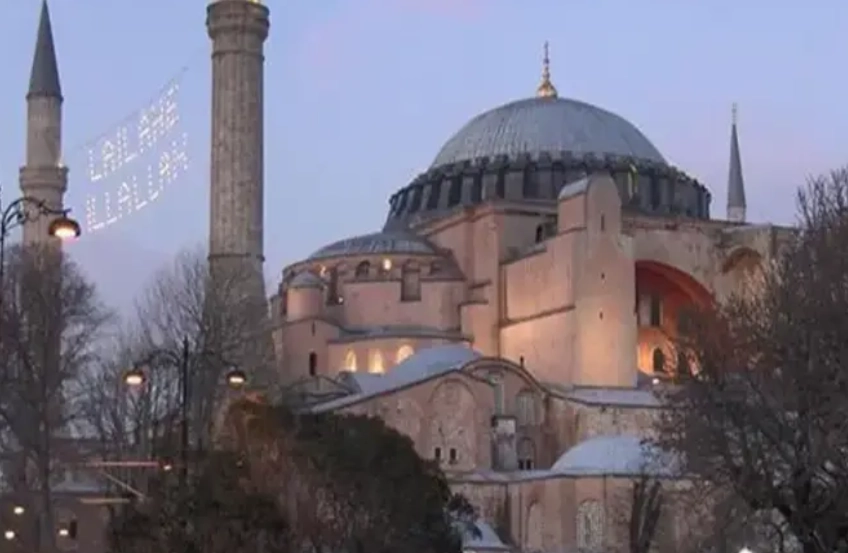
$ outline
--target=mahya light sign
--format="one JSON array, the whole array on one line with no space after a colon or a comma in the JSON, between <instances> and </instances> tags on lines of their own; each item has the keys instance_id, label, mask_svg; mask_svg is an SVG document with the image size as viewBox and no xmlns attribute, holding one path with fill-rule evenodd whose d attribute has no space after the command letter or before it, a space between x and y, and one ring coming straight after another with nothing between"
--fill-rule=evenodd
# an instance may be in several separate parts
<instances>
[{"instance_id":1,"label":"mahya light sign","mask_svg":"<svg viewBox=\"0 0 848 553\"><path fill-rule=\"evenodd\" d=\"M174 82L164 89L158 98L114 128L89 144L86 148L88 161L88 179L92 190L86 198L86 225L89 232L100 230L149 205L160 197L165 188L178 180L187 170L189 165L187 133L182 129L179 105L179 82Z\"/></svg>"}]
</instances>

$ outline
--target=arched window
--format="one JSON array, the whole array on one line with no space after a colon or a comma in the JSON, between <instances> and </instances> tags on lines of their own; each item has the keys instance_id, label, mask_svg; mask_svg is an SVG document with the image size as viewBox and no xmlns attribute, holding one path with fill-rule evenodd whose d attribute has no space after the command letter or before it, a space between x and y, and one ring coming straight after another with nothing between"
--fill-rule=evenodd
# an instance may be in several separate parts
<instances>
[{"instance_id":1,"label":"arched window","mask_svg":"<svg viewBox=\"0 0 848 553\"><path fill-rule=\"evenodd\" d=\"M417 263L413 262L409 262L404 265L402 273L401 292L401 301L421 301L421 292L420 269Z\"/></svg>"},{"instance_id":2,"label":"arched window","mask_svg":"<svg viewBox=\"0 0 848 553\"><path fill-rule=\"evenodd\" d=\"M356 354L354 350L348 350L345 356L344 365L345 370L352 372L357 372L357 358Z\"/></svg>"},{"instance_id":3,"label":"arched window","mask_svg":"<svg viewBox=\"0 0 848 553\"><path fill-rule=\"evenodd\" d=\"M664 353L661 348L658 347L653 350L652 357L652 364L653 372L658 373L662 373L666 372L666 357Z\"/></svg>"},{"instance_id":4,"label":"arched window","mask_svg":"<svg viewBox=\"0 0 848 553\"><path fill-rule=\"evenodd\" d=\"M317 355L314 351L309 353L308 363L309 367L309 376L315 376L317 371Z\"/></svg>"},{"instance_id":5,"label":"arched window","mask_svg":"<svg viewBox=\"0 0 848 553\"><path fill-rule=\"evenodd\" d=\"M395 362L398 364L402 362L412 355L414 354L414 350L411 346L407 345L403 345L397 350Z\"/></svg>"},{"instance_id":6,"label":"arched window","mask_svg":"<svg viewBox=\"0 0 848 553\"><path fill-rule=\"evenodd\" d=\"M376 350L372 350L369 354L369 372L376 374L384 374L384 364L383 357L380 351Z\"/></svg>"},{"instance_id":7,"label":"arched window","mask_svg":"<svg viewBox=\"0 0 848 553\"><path fill-rule=\"evenodd\" d=\"M524 550L529 553L540 553L543 549L544 523L542 513L542 507L538 502L534 502L528 509L525 536L524 540L525 544Z\"/></svg>"},{"instance_id":8,"label":"arched window","mask_svg":"<svg viewBox=\"0 0 848 553\"><path fill-rule=\"evenodd\" d=\"M542 242L544 239L544 226L541 224L536 227L535 234L535 242L538 243Z\"/></svg>"},{"instance_id":9,"label":"arched window","mask_svg":"<svg viewBox=\"0 0 848 553\"><path fill-rule=\"evenodd\" d=\"M327 285L326 288L326 303L329 305L335 305L339 303L338 280L338 272L336 268L330 268L327 272L325 277Z\"/></svg>"},{"instance_id":10,"label":"arched window","mask_svg":"<svg viewBox=\"0 0 848 553\"><path fill-rule=\"evenodd\" d=\"M494 408L496 416L504 414L504 408L505 398L503 378L501 374L496 371L489 372L489 381L493 388L494 398Z\"/></svg>"},{"instance_id":11,"label":"arched window","mask_svg":"<svg viewBox=\"0 0 848 553\"><path fill-rule=\"evenodd\" d=\"M523 438L519 444L517 449L518 457L518 466L519 470L533 470L535 467L535 448L533 442L528 438Z\"/></svg>"},{"instance_id":12,"label":"arched window","mask_svg":"<svg viewBox=\"0 0 848 553\"><path fill-rule=\"evenodd\" d=\"M577 514L577 546L580 551L599 551L603 544L603 539L605 520L604 511L600 502L595 500L585 500L578 505Z\"/></svg>"},{"instance_id":13,"label":"arched window","mask_svg":"<svg viewBox=\"0 0 848 553\"><path fill-rule=\"evenodd\" d=\"M516 415L518 426L528 426L536 424L535 401L534 394L528 390L524 390L517 395L516 400Z\"/></svg>"},{"instance_id":14,"label":"arched window","mask_svg":"<svg viewBox=\"0 0 848 553\"><path fill-rule=\"evenodd\" d=\"M370 263L367 261L363 261L357 265L355 271L355 276L358 278L367 278L370 273Z\"/></svg>"}]
</instances>

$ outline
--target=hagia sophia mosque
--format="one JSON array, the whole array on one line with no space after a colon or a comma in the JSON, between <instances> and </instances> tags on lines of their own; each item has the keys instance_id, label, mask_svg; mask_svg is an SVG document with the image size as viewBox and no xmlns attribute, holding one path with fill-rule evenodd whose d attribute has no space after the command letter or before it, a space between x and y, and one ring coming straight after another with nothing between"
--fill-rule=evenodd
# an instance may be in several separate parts
<instances>
[{"instance_id":1,"label":"hagia sophia mosque","mask_svg":"<svg viewBox=\"0 0 848 553\"><path fill-rule=\"evenodd\" d=\"M307 411L373 414L412 439L420 455L440 463L453 487L464 492L479 510L481 535L466 540L466 551L582 551L608 549L626 537L627 529L616 528L615 508L632 479L644 473L669 476L669 467L652 461L643 439L661 402L653 389L689 366L686 355L673 346L685 308L714 302L741 288L773 254L786 229L746 221L746 198L736 120L731 124L725 218L713 218L710 188L668 162L642 131L622 116L587 102L560 97L550 74L547 49L536 92L474 115L443 143L426 171L401 184L388 200L386 217L370 234L341 238L281 270L269 304L278 381ZM270 30L270 8L255 0L213 0L207 7L207 29L212 42L212 95L210 264L239 261L261 273L263 248L263 44ZM62 101L45 3L28 102L48 115L31 117L31 133L38 133ZM668 539L683 540L677 513L670 513ZM58 159L51 152L35 160L42 165ZM55 173L43 173L40 191Z\"/></svg>"}]
</instances>

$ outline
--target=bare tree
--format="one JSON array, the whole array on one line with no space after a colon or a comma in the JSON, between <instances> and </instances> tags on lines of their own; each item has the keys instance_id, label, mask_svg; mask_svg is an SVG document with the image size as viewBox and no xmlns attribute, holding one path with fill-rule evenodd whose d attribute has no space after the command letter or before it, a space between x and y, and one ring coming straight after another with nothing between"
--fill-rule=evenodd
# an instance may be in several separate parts
<instances>
[{"instance_id":1,"label":"bare tree","mask_svg":"<svg viewBox=\"0 0 848 553\"><path fill-rule=\"evenodd\" d=\"M136 302L135 317L113 346L113 358L85 376L85 385L88 395L85 418L101 443L103 456L114 461L166 461L178 448L183 389L182 376L187 375L190 433L193 448L206 447L222 400L226 399L226 373L235 367L247 374L249 383L257 381L273 367L269 336L256 326L265 320L261 311L243 298L244 283L251 276L235 269L212 280L205 255L201 250L182 252L167 266L158 271ZM135 468L120 473L120 480L142 490L149 476ZM129 386L126 381L128 371L139 370L144 374L143 386Z\"/></svg>"},{"instance_id":2,"label":"bare tree","mask_svg":"<svg viewBox=\"0 0 848 553\"><path fill-rule=\"evenodd\" d=\"M78 375L99 358L98 341L108 326L110 314L98 300L94 287L71 260L54 247L30 246L24 248L15 248L8 252L0 296L0 420L3 426L4 479L8 491L32 508L27 511L40 517L32 525L33 548L49 549L52 545L54 526L51 505L51 478L65 452L60 450L63 437L67 437L75 420L78 389L75 385Z\"/></svg>"},{"instance_id":3,"label":"bare tree","mask_svg":"<svg viewBox=\"0 0 848 553\"><path fill-rule=\"evenodd\" d=\"M799 230L762 274L758 293L734 297L712 311L695 318L681 346L690 353L698 374L667 394L670 405L660 423L661 440L685 454L687 468L694 478L701 478L743 504L750 513L771 517L777 512L779 522L792 532L805 553L831 553L848 545L848 338L848 170L813 180L799 194Z\"/></svg>"},{"instance_id":4,"label":"bare tree","mask_svg":"<svg viewBox=\"0 0 848 553\"><path fill-rule=\"evenodd\" d=\"M654 543L663 509L664 496L661 481L644 475L632 482L627 520L629 553L648 553Z\"/></svg>"}]
</instances>

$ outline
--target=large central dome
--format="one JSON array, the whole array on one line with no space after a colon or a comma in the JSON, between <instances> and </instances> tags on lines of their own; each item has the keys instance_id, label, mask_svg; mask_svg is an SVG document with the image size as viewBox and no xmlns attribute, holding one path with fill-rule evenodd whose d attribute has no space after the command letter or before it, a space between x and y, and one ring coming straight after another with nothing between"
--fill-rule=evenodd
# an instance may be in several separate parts
<instances>
[{"instance_id":1,"label":"large central dome","mask_svg":"<svg viewBox=\"0 0 848 553\"><path fill-rule=\"evenodd\" d=\"M500 201L514 202L555 203L564 185L593 172L606 172L614 178L625 208L646 214L677 215L698 218L709 218L710 193L704 186L668 164L658 150L635 125L614 113L584 102L559 97L551 78L546 43L541 82L536 90L536 97L511 102L474 117L444 144L429 169L393 195L389 201L389 211L384 230L405 229L444 217L471 206Z\"/></svg>"},{"instance_id":2,"label":"large central dome","mask_svg":"<svg viewBox=\"0 0 848 553\"><path fill-rule=\"evenodd\" d=\"M501 155L512 156L528 154L534 157L541 153L570 152L579 157L588 154L595 154L601 157L608 154L665 164L665 160L655 146L632 124L620 116L590 104L574 100L554 97L538 97L512 102L481 114L470 121L445 143L432 164L431 169L453 163Z\"/></svg>"}]
</instances>

